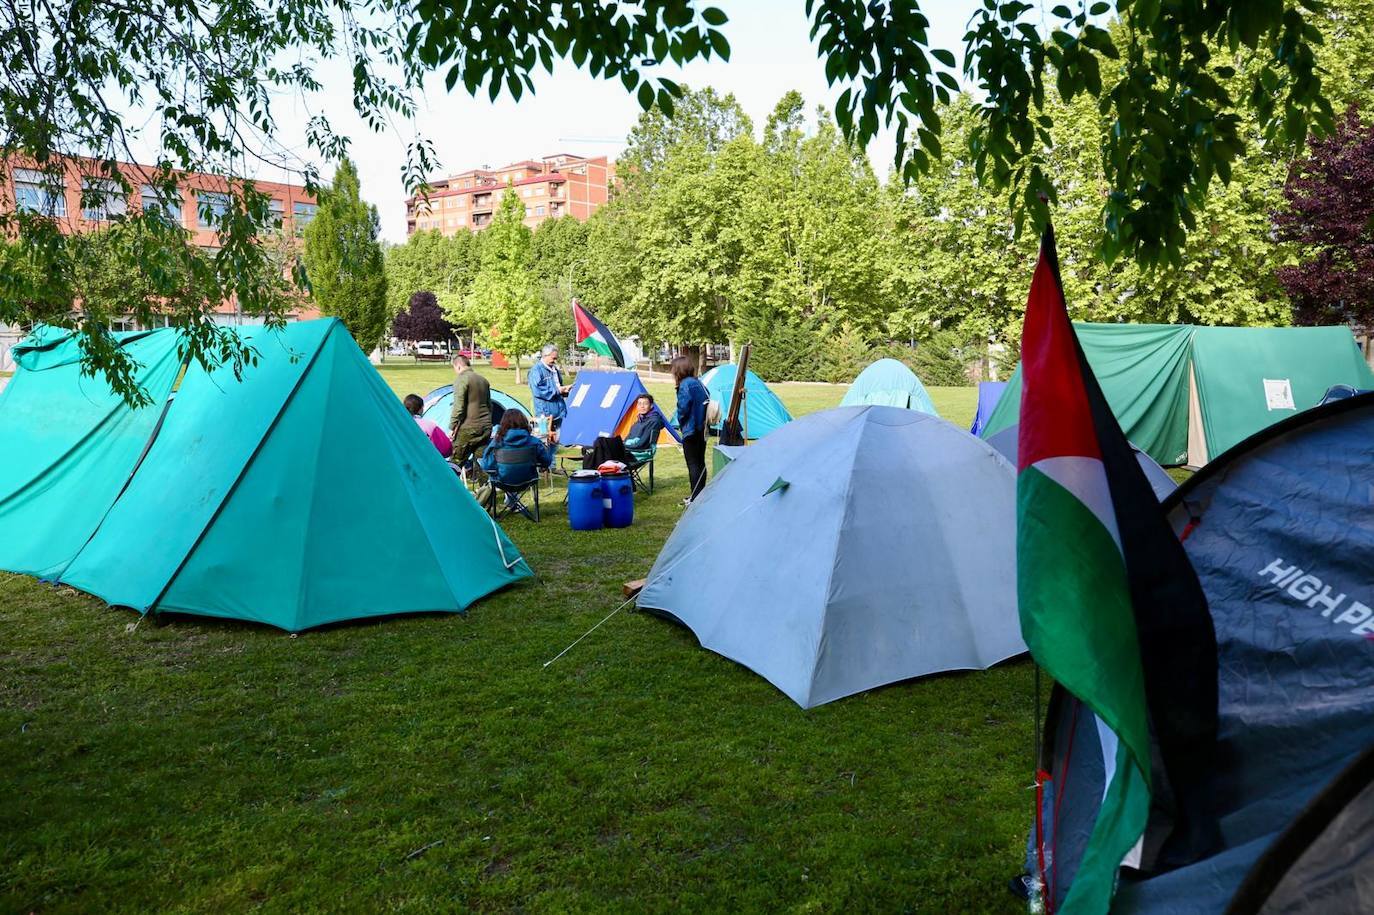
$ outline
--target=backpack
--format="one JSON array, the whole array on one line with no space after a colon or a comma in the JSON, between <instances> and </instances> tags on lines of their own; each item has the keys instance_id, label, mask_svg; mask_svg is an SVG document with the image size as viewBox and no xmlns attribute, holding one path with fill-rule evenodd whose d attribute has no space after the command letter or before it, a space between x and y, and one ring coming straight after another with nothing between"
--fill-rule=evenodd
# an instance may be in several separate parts
<instances>
[{"instance_id":1,"label":"backpack","mask_svg":"<svg viewBox=\"0 0 1374 915\"><path fill-rule=\"evenodd\" d=\"M616 461L626 464L631 463L631 459L622 439L618 436L599 436L591 448L583 448L583 469L594 470L607 461Z\"/></svg>"}]
</instances>

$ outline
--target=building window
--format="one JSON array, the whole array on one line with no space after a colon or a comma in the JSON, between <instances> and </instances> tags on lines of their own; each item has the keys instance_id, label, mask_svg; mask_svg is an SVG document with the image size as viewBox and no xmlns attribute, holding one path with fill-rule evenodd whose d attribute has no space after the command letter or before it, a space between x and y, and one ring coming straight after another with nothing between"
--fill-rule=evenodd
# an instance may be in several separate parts
<instances>
[{"instance_id":1,"label":"building window","mask_svg":"<svg viewBox=\"0 0 1374 915\"><path fill-rule=\"evenodd\" d=\"M269 226L276 229L281 229L284 224L284 201L279 198L274 198L269 199Z\"/></svg>"},{"instance_id":2,"label":"building window","mask_svg":"<svg viewBox=\"0 0 1374 915\"><path fill-rule=\"evenodd\" d=\"M105 221L116 218L122 218L127 213L127 201L118 183L112 179L84 178L82 184L82 215L84 219L94 221Z\"/></svg>"},{"instance_id":3,"label":"building window","mask_svg":"<svg viewBox=\"0 0 1374 915\"><path fill-rule=\"evenodd\" d=\"M227 193L201 191L196 193L198 218L198 227L204 230L215 229L222 223L230 208L230 199Z\"/></svg>"},{"instance_id":4,"label":"building window","mask_svg":"<svg viewBox=\"0 0 1374 915\"><path fill-rule=\"evenodd\" d=\"M30 212L53 217L66 217L65 184L59 179L55 179L39 171L26 169L15 169L13 173L15 188L15 198L16 208L22 212Z\"/></svg>"},{"instance_id":5,"label":"building window","mask_svg":"<svg viewBox=\"0 0 1374 915\"><path fill-rule=\"evenodd\" d=\"M293 219L295 231L297 235L303 234L305 229L313 220L317 211L317 205L300 201L293 204Z\"/></svg>"},{"instance_id":6,"label":"building window","mask_svg":"<svg viewBox=\"0 0 1374 915\"><path fill-rule=\"evenodd\" d=\"M546 215L546 208L543 204L535 207L535 215L540 216Z\"/></svg>"},{"instance_id":7,"label":"building window","mask_svg":"<svg viewBox=\"0 0 1374 915\"><path fill-rule=\"evenodd\" d=\"M143 185L141 191L141 199L142 209L145 215L160 219L171 225L181 226L182 222L181 200L179 198L165 197L154 185Z\"/></svg>"}]
</instances>

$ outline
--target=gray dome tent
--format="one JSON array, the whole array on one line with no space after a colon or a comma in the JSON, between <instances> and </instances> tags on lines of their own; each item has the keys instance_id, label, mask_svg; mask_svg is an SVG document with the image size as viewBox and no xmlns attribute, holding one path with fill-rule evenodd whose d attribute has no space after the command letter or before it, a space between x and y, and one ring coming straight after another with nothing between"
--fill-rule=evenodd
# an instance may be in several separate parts
<instances>
[{"instance_id":1,"label":"gray dome tent","mask_svg":"<svg viewBox=\"0 0 1374 915\"><path fill-rule=\"evenodd\" d=\"M1374 393L1314 408L1264 430L1219 456L1164 501L1164 508L1200 578L1212 614L1218 643L1218 734L1214 766L1198 813L1216 828L1211 848L1190 852L1156 810L1146 828L1140 870L1124 872L1113 912L1220 912L1233 903L1238 911L1367 911L1374 894L1374 867L1366 860L1372 846L1368 821L1358 822L1372 800L1366 786L1345 791L1340 807L1320 829L1301 830L1296 852L1268 857L1268 851L1294 844L1282 838L1374 742L1374 523ZM1044 753L1050 780L1039 810L1042 828L1032 829L1028 865L1035 874L1044 855L1044 881L1053 909L1067 894L1102 795L1103 760L1094 717L1072 697L1057 691L1047 718ZM1319 874L1302 863L1325 849Z\"/></svg>"},{"instance_id":2,"label":"gray dome tent","mask_svg":"<svg viewBox=\"0 0 1374 915\"><path fill-rule=\"evenodd\" d=\"M704 646L751 668L806 709L887 683L943 671L984 668L1025 651L1016 614L1015 470L986 443L944 420L901 407L869 406L829 409L788 423L758 443L741 449L687 510L660 553L637 600L640 607L662 611L690 628ZM702 587L703 570L719 587Z\"/></svg>"}]
</instances>

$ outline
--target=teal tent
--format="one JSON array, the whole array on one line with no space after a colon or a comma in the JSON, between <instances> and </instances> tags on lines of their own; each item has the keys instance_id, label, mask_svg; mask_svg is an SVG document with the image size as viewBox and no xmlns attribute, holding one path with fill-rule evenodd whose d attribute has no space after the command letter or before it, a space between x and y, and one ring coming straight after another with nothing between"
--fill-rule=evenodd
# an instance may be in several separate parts
<instances>
[{"instance_id":1,"label":"teal tent","mask_svg":"<svg viewBox=\"0 0 1374 915\"><path fill-rule=\"evenodd\" d=\"M1374 375L1363 359L1348 327L1257 328L1075 323L1078 338L1107 400L1129 440L1161 465L1201 465L1255 432L1318 403L1330 385L1345 384L1358 388L1374 387ZM981 435L987 439L1018 421L1020 402L1020 371L1019 366Z\"/></svg>"},{"instance_id":2,"label":"teal tent","mask_svg":"<svg viewBox=\"0 0 1374 915\"><path fill-rule=\"evenodd\" d=\"M865 368L855 379L841 400L840 406L877 405L890 406L908 409L934 416L939 415L927 391L915 373L903 363L895 359L885 358L876 361Z\"/></svg>"},{"instance_id":3,"label":"teal tent","mask_svg":"<svg viewBox=\"0 0 1374 915\"><path fill-rule=\"evenodd\" d=\"M294 631L345 620L412 612L461 610L480 598L531 573L518 551L457 480L337 319L238 330L260 356L238 382L228 367L209 372L191 364L171 399L164 399L179 364L146 363L142 376L160 382L148 392L163 401L137 411L116 403L101 382L74 378L69 368L77 343L45 334L41 360L21 354L19 375L0 398L0 441L44 439L34 420L68 425L73 447L16 471L10 462L0 466L0 532L34 514L62 517L70 528L57 537L39 536L30 558L13 536L0 536L0 568L42 575L139 612L170 611L261 622ZM94 422L77 408L93 388L110 406L105 419ZM164 329L123 345L166 346L175 354L176 332ZM91 463L117 484L90 492L85 467ZM3 496L14 491L42 493L42 505L30 507L28 499Z\"/></svg>"},{"instance_id":4,"label":"teal tent","mask_svg":"<svg viewBox=\"0 0 1374 915\"><path fill-rule=\"evenodd\" d=\"M751 440L762 438L793 419L780 400L755 373L746 370L744 403L741 413L741 419L747 438ZM737 367L732 363L723 363L711 369L701 379L707 388L711 399L719 405L723 418L727 411L735 382Z\"/></svg>"}]
</instances>

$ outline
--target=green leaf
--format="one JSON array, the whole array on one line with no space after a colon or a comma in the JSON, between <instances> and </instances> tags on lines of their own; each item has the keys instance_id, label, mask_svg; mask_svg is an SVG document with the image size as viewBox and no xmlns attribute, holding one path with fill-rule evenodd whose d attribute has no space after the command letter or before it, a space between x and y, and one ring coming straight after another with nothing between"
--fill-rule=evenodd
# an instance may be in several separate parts
<instances>
[{"instance_id":1,"label":"green leaf","mask_svg":"<svg viewBox=\"0 0 1374 915\"><path fill-rule=\"evenodd\" d=\"M726 24L728 20L727 15L719 9L714 7L708 7L701 12L702 19L709 25L716 27L722 26Z\"/></svg>"},{"instance_id":2,"label":"green leaf","mask_svg":"<svg viewBox=\"0 0 1374 915\"><path fill-rule=\"evenodd\" d=\"M639 86L637 98L642 109L647 111L653 106L655 98L655 93L649 83L645 82Z\"/></svg>"}]
</instances>

